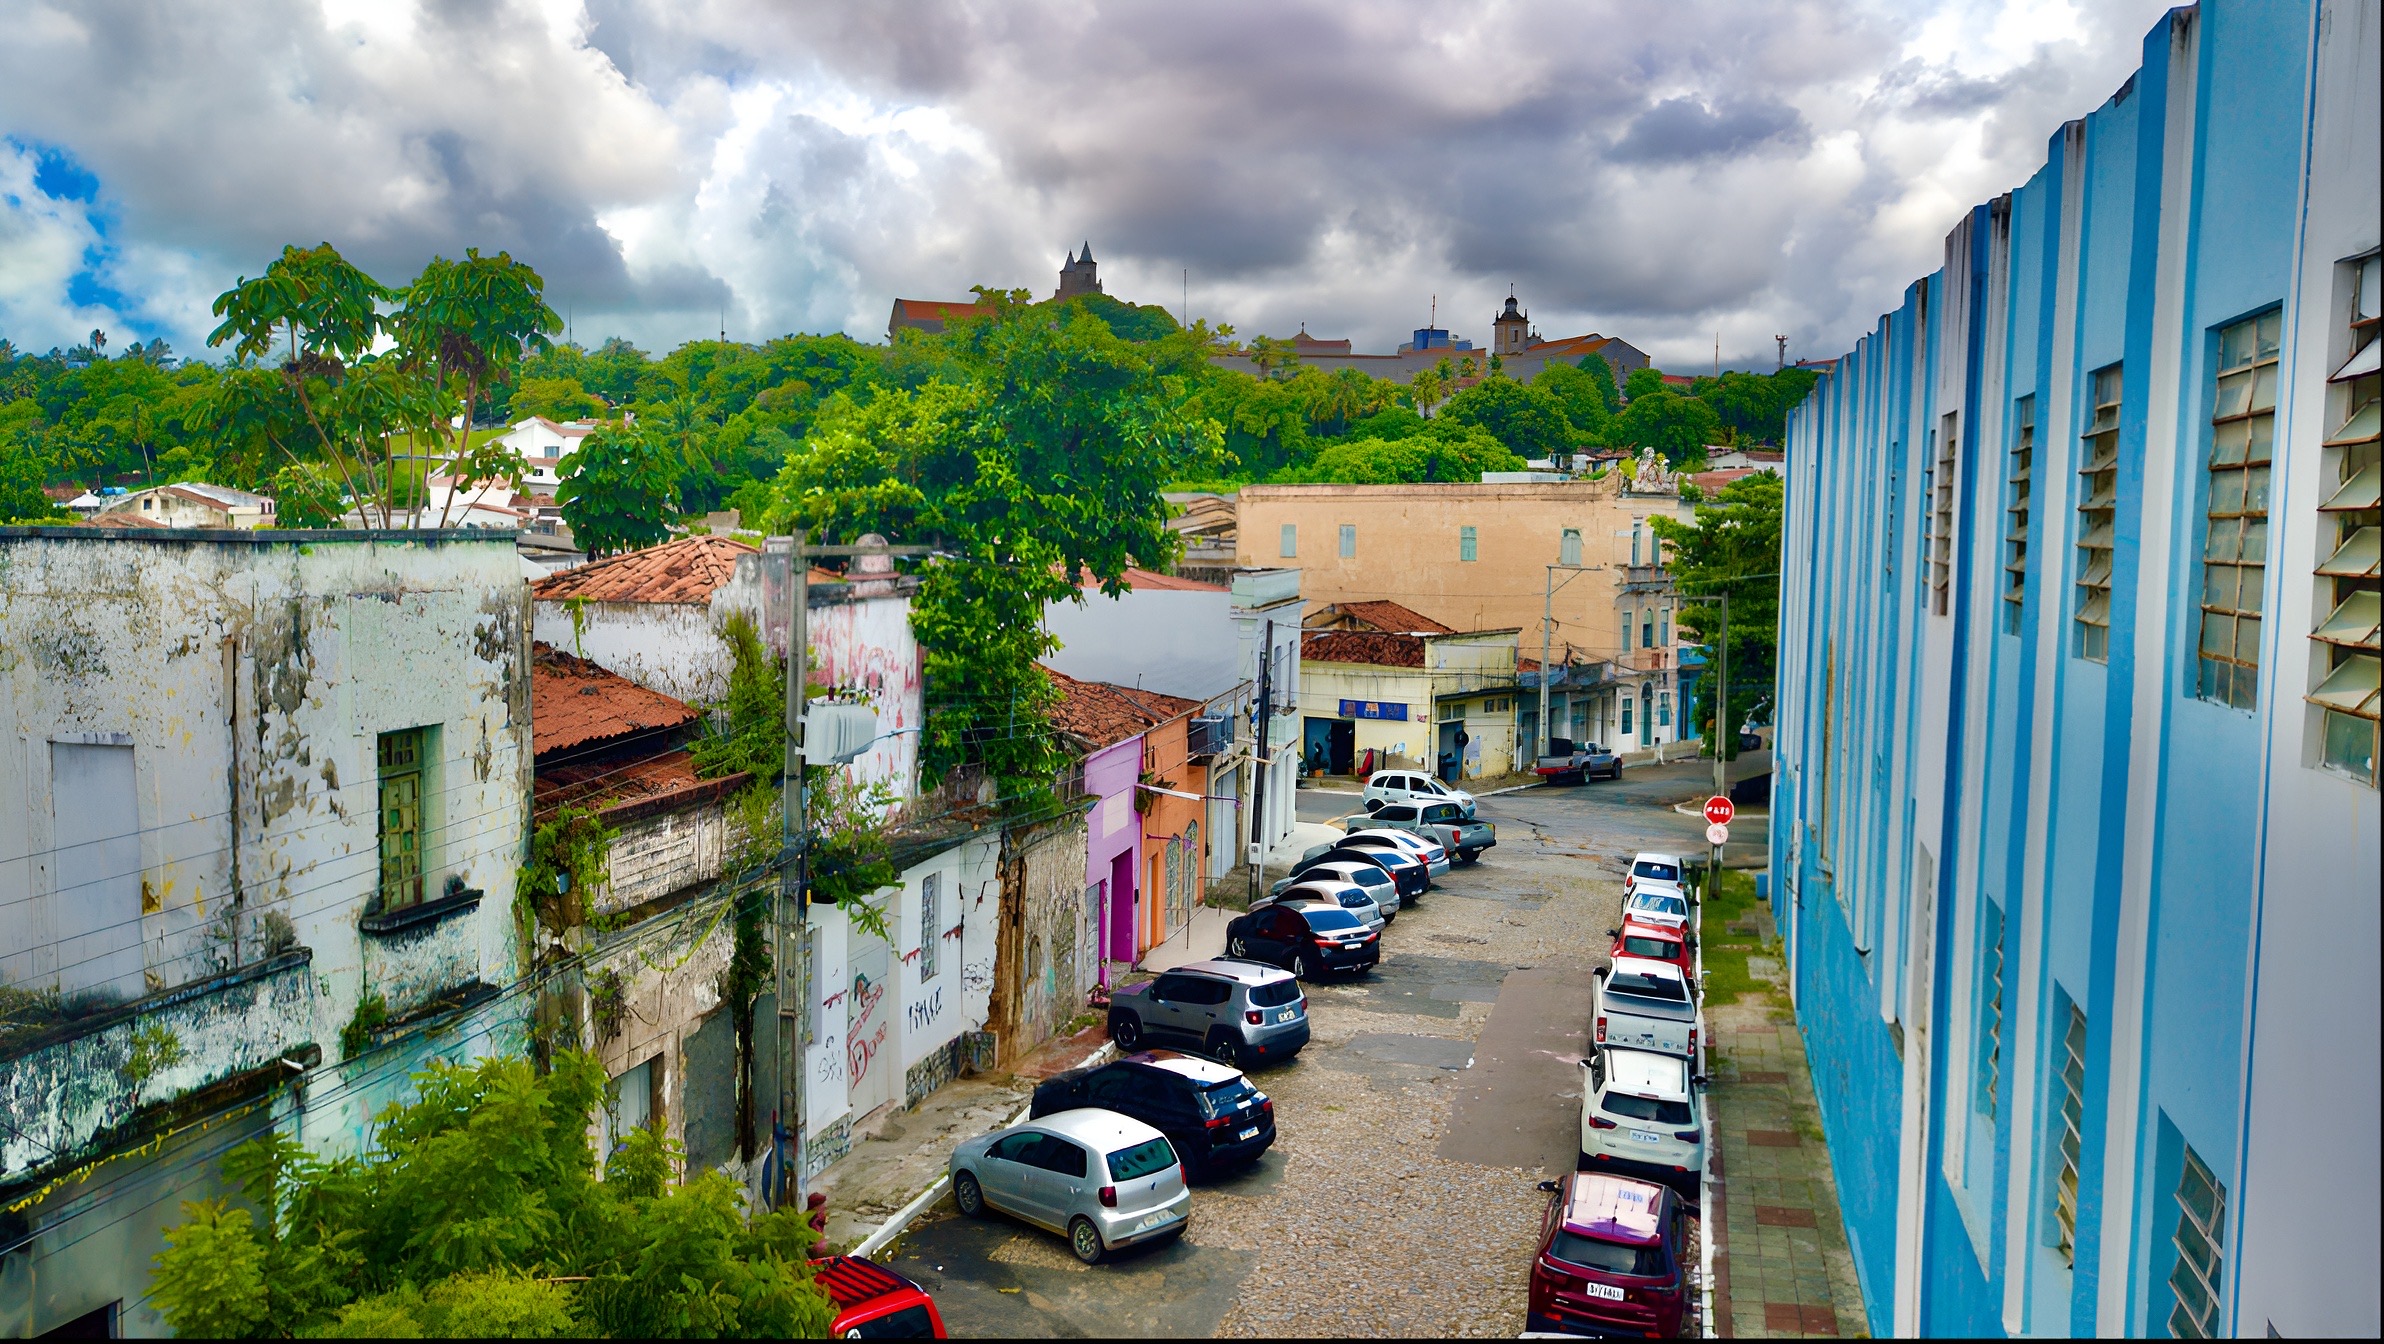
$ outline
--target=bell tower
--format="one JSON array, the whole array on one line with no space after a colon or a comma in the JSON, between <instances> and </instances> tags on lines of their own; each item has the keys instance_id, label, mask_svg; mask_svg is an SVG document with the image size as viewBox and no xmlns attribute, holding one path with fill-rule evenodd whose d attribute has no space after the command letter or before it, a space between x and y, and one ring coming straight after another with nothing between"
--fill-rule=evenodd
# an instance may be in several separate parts
<instances>
[{"instance_id":1,"label":"bell tower","mask_svg":"<svg viewBox=\"0 0 2384 1344\"><path fill-rule=\"evenodd\" d=\"M1527 312L1519 310L1517 298L1511 292L1501 312L1494 319L1493 353L1503 356L1520 354L1528 343L1529 320Z\"/></svg>"}]
</instances>

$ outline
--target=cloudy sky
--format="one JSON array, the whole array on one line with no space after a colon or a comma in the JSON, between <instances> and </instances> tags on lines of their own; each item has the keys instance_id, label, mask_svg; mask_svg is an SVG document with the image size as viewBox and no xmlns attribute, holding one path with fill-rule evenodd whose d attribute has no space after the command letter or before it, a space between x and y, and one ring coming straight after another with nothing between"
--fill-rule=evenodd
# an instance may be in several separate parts
<instances>
[{"instance_id":1,"label":"cloudy sky","mask_svg":"<svg viewBox=\"0 0 2384 1344\"><path fill-rule=\"evenodd\" d=\"M1390 350L1438 298L1442 324L1480 340L1511 284L1545 335L1621 334L1676 369L1723 361L1769 367L1774 333L1788 333L1791 356L1838 353L1940 257L1942 237L1966 206L2026 179L2060 121L2093 108L2135 67L2156 0L1616 0L1320 1L763 3L759 0L0 0L0 335L38 351L98 328L200 351L213 296L293 243L329 240L385 281L404 281L433 253L505 249L537 266L583 342L620 332L655 350L725 327L737 339L832 329L881 340L893 296L965 298L973 283L1051 289L1065 250L1089 238L1111 295L1181 306L1247 334L1308 330Z\"/></svg>"}]
</instances>

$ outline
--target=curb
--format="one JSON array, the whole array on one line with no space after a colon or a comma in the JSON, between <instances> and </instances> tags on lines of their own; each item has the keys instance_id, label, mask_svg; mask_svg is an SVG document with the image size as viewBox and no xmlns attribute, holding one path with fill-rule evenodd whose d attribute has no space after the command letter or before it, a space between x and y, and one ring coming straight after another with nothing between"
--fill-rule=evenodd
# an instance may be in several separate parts
<instances>
[{"instance_id":1,"label":"curb","mask_svg":"<svg viewBox=\"0 0 2384 1344\"><path fill-rule=\"evenodd\" d=\"M950 1182L948 1174L939 1177L872 1232L847 1253L856 1257L867 1258L894 1240L923 1212L937 1202L948 1188ZM1098 1066L1116 1055L1115 1042L1105 1042L1070 1067L1072 1069ZM997 1128L1006 1128L1024 1122L1031 1112L1031 1101Z\"/></svg>"}]
</instances>

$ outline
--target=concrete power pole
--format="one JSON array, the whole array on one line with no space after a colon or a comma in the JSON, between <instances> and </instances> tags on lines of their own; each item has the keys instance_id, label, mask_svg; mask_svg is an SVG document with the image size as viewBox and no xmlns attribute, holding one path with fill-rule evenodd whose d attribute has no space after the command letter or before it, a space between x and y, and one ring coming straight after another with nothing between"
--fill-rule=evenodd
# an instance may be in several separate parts
<instances>
[{"instance_id":1,"label":"concrete power pole","mask_svg":"<svg viewBox=\"0 0 2384 1344\"><path fill-rule=\"evenodd\" d=\"M1727 650L1728 596L1726 587L1720 595L1719 629L1715 642L1716 681L1714 706L1715 728L1714 788L1715 796L1728 797L1725 764L1727 750L1724 731L1734 731L1727 722ZM1708 895L1719 891L1722 867L1722 845L1711 846Z\"/></svg>"},{"instance_id":2,"label":"concrete power pole","mask_svg":"<svg viewBox=\"0 0 2384 1344\"><path fill-rule=\"evenodd\" d=\"M1259 889L1267 847L1265 818L1266 784L1269 767L1267 759L1272 712L1271 699L1272 631L1274 622L1270 619L1263 623L1257 698L1258 719L1256 725L1250 829L1249 894L1253 904Z\"/></svg>"},{"instance_id":3,"label":"concrete power pole","mask_svg":"<svg viewBox=\"0 0 2384 1344\"><path fill-rule=\"evenodd\" d=\"M1549 662L1552 650L1552 601L1554 592L1583 573L1602 570L1605 566L1589 566L1557 564L1546 566L1543 608L1543 638L1538 691L1538 741L1535 745L1535 756L1548 754L1554 736L1550 719L1550 674ZM1570 571L1564 583L1558 583L1554 576L1559 570Z\"/></svg>"}]
</instances>

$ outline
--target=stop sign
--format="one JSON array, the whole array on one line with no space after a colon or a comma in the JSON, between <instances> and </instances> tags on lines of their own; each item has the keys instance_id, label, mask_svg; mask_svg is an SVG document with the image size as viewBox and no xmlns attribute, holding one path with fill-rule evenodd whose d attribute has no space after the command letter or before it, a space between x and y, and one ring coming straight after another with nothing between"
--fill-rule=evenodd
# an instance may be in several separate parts
<instances>
[{"instance_id":1,"label":"stop sign","mask_svg":"<svg viewBox=\"0 0 2384 1344\"><path fill-rule=\"evenodd\" d=\"M1703 815L1710 824L1719 826L1726 825L1735 817L1735 807L1726 796L1717 795L1709 798L1703 807Z\"/></svg>"}]
</instances>

